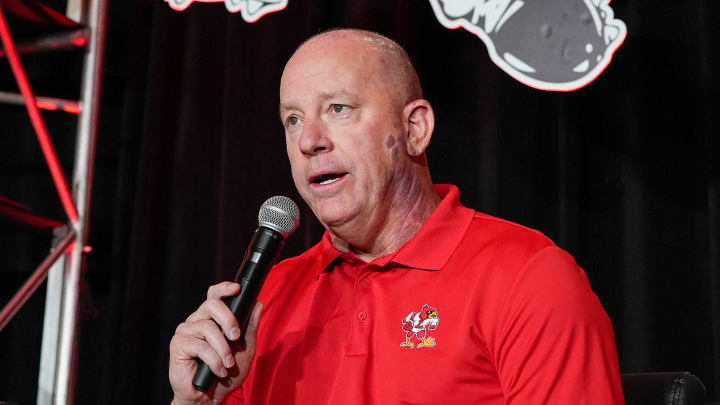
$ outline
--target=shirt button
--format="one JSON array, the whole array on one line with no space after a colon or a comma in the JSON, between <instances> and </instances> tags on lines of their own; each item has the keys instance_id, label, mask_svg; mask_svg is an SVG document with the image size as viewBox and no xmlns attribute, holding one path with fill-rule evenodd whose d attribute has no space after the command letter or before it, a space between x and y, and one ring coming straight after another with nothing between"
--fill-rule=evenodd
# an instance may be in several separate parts
<instances>
[{"instance_id":1,"label":"shirt button","mask_svg":"<svg viewBox=\"0 0 720 405\"><path fill-rule=\"evenodd\" d=\"M360 280L361 287L368 288L370 284L370 280L366 278L364 278Z\"/></svg>"},{"instance_id":2,"label":"shirt button","mask_svg":"<svg viewBox=\"0 0 720 405\"><path fill-rule=\"evenodd\" d=\"M358 314L357 312L357 318L360 320L365 320L367 317L367 313L363 312L359 312Z\"/></svg>"}]
</instances>

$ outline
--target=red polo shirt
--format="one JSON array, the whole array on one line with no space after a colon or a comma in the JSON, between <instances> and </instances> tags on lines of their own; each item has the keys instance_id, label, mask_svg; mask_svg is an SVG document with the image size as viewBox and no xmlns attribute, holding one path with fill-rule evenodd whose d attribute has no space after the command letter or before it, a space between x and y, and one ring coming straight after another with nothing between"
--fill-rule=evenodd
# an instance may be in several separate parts
<instances>
[{"instance_id":1,"label":"red polo shirt","mask_svg":"<svg viewBox=\"0 0 720 405\"><path fill-rule=\"evenodd\" d=\"M257 349L253 365L244 385L227 400L228 404L575 404L624 404L611 324L582 271L571 257L539 232L465 208L459 203L459 191L455 186L441 185L435 187L444 199L413 238L397 251L366 264L351 253L341 253L333 247L327 233L320 242L302 255L279 263L270 273L259 298L265 305L258 332Z\"/></svg>"}]
</instances>

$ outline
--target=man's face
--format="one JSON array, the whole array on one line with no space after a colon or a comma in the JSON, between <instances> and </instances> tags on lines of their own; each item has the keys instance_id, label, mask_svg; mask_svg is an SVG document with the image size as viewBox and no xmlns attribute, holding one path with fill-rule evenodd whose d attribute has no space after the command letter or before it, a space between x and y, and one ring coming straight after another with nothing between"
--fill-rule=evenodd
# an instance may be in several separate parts
<instances>
[{"instance_id":1,"label":"man's face","mask_svg":"<svg viewBox=\"0 0 720 405\"><path fill-rule=\"evenodd\" d=\"M398 105L398 90L392 88L378 55L361 40L347 40L331 41L321 38L304 45L291 59L284 70L280 88L281 118L285 127L287 152L290 160L294 182L299 192L321 222L330 227L347 225L372 226L371 222L390 208L392 194L390 186L403 158L401 136L403 131L402 105Z\"/></svg>"}]
</instances>

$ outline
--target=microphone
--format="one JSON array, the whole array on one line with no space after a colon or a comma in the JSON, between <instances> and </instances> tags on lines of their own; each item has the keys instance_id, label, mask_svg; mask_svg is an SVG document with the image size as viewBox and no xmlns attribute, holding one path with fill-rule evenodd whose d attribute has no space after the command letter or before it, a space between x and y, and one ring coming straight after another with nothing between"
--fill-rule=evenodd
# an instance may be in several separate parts
<instances>
[{"instance_id":1,"label":"microphone","mask_svg":"<svg viewBox=\"0 0 720 405\"><path fill-rule=\"evenodd\" d=\"M258 216L259 225L255 232L235 277L234 281L240 283L242 288L238 295L223 299L235 316L244 334L253 307L270 268L274 265L284 244L285 239L295 231L299 224L299 210L294 201L287 197L281 196L274 196L265 201L261 206ZM198 358L198 368L193 379L193 384L196 389L207 393L213 380L214 375L208 366Z\"/></svg>"}]
</instances>

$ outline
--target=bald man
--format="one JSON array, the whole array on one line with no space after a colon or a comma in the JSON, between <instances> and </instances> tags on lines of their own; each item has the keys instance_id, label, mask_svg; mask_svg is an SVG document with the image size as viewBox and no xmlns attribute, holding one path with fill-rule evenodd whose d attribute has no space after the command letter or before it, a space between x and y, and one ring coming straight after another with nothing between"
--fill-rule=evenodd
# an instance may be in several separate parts
<instances>
[{"instance_id":1,"label":"bald man","mask_svg":"<svg viewBox=\"0 0 720 405\"><path fill-rule=\"evenodd\" d=\"M419 80L404 50L393 41L378 34L356 30L337 30L319 34L301 45L285 66L280 85L280 116L285 129L287 151L296 187L327 231L319 243L300 256L283 261L271 270L242 339L237 322L221 299L238 293L239 284L221 283L209 288L207 300L178 327L170 345L170 379L176 404L220 403L239 404L618 404L623 402L611 324L583 273L571 257L538 232L462 207L456 186L433 185L425 156L435 125L431 103L423 99ZM198 357L218 376L218 383L207 395L194 389L191 382Z\"/></svg>"}]
</instances>

